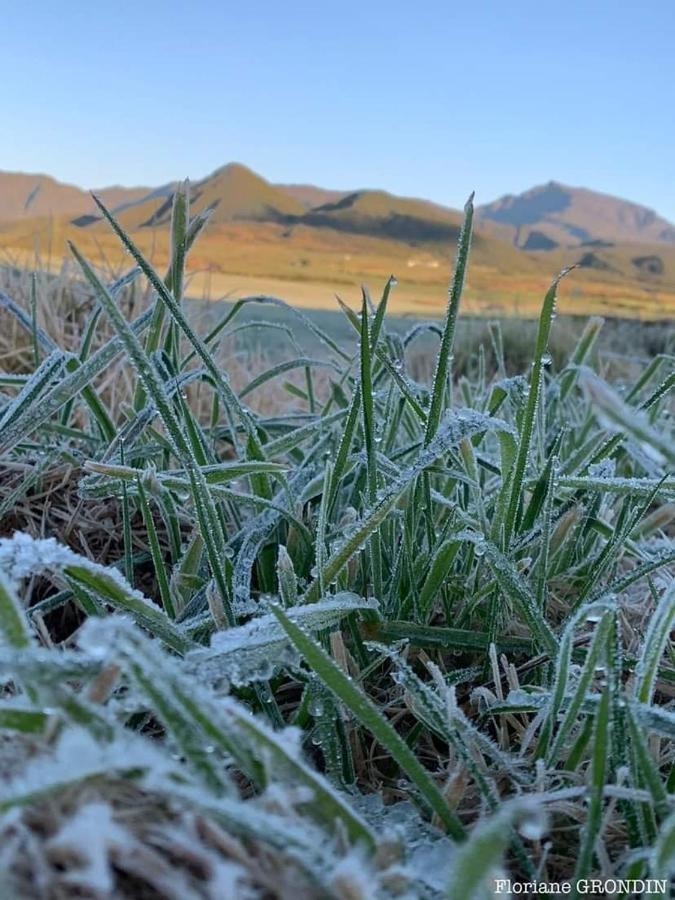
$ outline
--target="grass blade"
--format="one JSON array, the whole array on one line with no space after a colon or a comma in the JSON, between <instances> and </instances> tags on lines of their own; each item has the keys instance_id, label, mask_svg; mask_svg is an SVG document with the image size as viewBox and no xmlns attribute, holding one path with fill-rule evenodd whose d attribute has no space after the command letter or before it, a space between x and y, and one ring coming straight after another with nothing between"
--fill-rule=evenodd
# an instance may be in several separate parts
<instances>
[{"instance_id":1,"label":"grass blade","mask_svg":"<svg viewBox=\"0 0 675 900\"><path fill-rule=\"evenodd\" d=\"M272 607L272 611L293 644L304 658L311 669L325 685L376 738L391 755L418 790L421 796L454 838L460 841L464 836L464 829L454 813L447 804L442 794L427 771L422 767L414 753L386 720L375 705L334 662L319 645L297 625L278 607Z\"/></svg>"}]
</instances>

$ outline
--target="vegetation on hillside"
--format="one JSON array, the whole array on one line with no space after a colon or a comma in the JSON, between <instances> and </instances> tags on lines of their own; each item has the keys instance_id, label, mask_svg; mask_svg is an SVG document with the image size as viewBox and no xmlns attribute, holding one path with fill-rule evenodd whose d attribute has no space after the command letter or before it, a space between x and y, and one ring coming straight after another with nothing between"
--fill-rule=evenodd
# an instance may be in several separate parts
<instances>
[{"instance_id":1,"label":"vegetation on hillside","mask_svg":"<svg viewBox=\"0 0 675 900\"><path fill-rule=\"evenodd\" d=\"M473 208L468 202L443 324L389 330L387 312L398 284L390 277L377 304L364 289L361 308L341 308L358 341L356 352L295 311L322 348L320 355L303 354L294 334L263 316L278 301L260 296L234 303L206 333L195 330L184 296L186 261L208 217L190 217L187 194L180 189L173 200L168 271L161 276L103 206L102 213L136 267L110 284L71 246L82 276L68 317L38 321L38 293L29 289L26 305L3 293L0 302L26 336L11 371L1 376L0 439L5 485L0 497L4 535L0 540L0 768L0 879L6 896L125 898L476 898L490 896L493 877L506 871L515 880L572 881L593 875L670 878L675 872L673 659L670 638L675 612L673 356L659 353L637 374L631 363L610 384L593 365L602 321L591 318L567 358L551 358L559 276L545 295L527 364L521 374L508 371L501 331L458 373L458 322L471 240ZM219 349L251 306L262 309L263 325L294 347L289 357L240 385L230 378ZM416 380L411 365L415 343L427 329L438 337L430 381ZM283 383L295 406L270 412L248 406L251 395ZM82 328L76 310L93 306Z\"/></svg>"},{"instance_id":2,"label":"vegetation on hillside","mask_svg":"<svg viewBox=\"0 0 675 900\"><path fill-rule=\"evenodd\" d=\"M392 312L420 317L441 316L446 247L458 239L462 213L440 205L374 190L361 190L343 194L307 187L273 185L243 165L230 163L191 185L190 200L194 215L211 210L210 228L189 261L192 295L215 299L252 293L282 294L297 306L332 309L335 288L356 304L362 283L380 283L394 268L405 278L392 299ZM553 183L477 208L473 245L473 264L465 296L465 309L477 315L537 318L541 295L553 270L579 263L574 289L563 287L559 305L566 314L595 314L662 321L675 316L675 252L671 226L650 211L622 200ZM0 173L0 258L10 264L35 268L41 264L53 271L71 258L66 242L75 241L87 258L101 265L122 266L124 253L87 193L40 176ZM170 248L167 240L175 183L152 190L110 188L102 198L147 257L160 269L169 264Z\"/></svg>"}]
</instances>

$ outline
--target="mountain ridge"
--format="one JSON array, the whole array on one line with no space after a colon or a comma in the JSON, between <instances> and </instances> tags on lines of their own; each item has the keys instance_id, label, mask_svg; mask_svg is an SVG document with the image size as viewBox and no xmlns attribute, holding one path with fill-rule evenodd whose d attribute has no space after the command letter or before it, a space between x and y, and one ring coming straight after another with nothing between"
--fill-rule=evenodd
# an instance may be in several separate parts
<instances>
[{"instance_id":1,"label":"mountain ridge","mask_svg":"<svg viewBox=\"0 0 675 900\"><path fill-rule=\"evenodd\" d=\"M462 222L462 212L432 203L373 190L313 195L327 201L307 210L307 198L290 195L240 164L228 164L191 185L192 215L213 208L211 219L190 259L190 296L208 299L263 293L314 308L323 308L337 287L343 297L360 297L360 285L383 283L394 272L401 280L392 302L400 314L435 315L442 312L449 268ZM569 206L566 198L547 197L547 209L524 210L525 225L515 226L482 216L479 206L472 248L471 273L464 302L465 308L482 315L535 315L552 273L575 263L579 267L563 288L562 308L574 313L666 319L675 313L675 244L589 239L590 230L570 237L569 223L544 221ZM46 264L56 271L72 262L67 242L74 242L83 254L111 271L122 271L129 262L109 226L88 205L85 212L24 217L0 223L0 261L29 269ZM113 188L103 199L107 206L117 205L115 215L147 257L161 270L168 267L171 255L170 226L173 182L157 188L139 199ZM549 232L547 252L518 247L514 237L518 227L536 231L540 218ZM14 195L14 210L19 196L23 210L36 181L28 175ZM66 205L82 210L82 191L65 194ZM650 228L655 220L638 209L637 225ZM64 202L63 192L46 190L42 199ZM628 224L635 223L634 205L628 209Z\"/></svg>"},{"instance_id":2,"label":"mountain ridge","mask_svg":"<svg viewBox=\"0 0 675 900\"><path fill-rule=\"evenodd\" d=\"M411 243L436 243L455 239L462 214L432 201L403 197L378 189L339 191L306 184L273 184L241 163L230 162L191 184L192 206L194 213L213 206L212 220L215 224L235 221L268 222L324 228L407 241ZM509 243L521 250L537 252L602 244L631 243L675 245L675 226L647 206L586 188L572 187L553 180L517 194L507 194L476 208L476 226L483 235ZM0 171L0 223L46 216L69 216L80 228L96 225L100 218L88 192L44 174ZM166 226L170 217L171 198L175 182L155 187L128 187L115 185L94 192L118 215L124 227L131 229Z\"/></svg>"},{"instance_id":3,"label":"mountain ridge","mask_svg":"<svg viewBox=\"0 0 675 900\"><path fill-rule=\"evenodd\" d=\"M190 185L192 215L211 210L210 221L193 264L222 277L272 277L299 284L313 281L323 287L328 280L362 283L404 267L422 295L442 273L460 232L463 213L431 201L399 196L382 190L328 191L306 185L285 186L271 183L241 163L228 163ZM490 286L482 296L519 308L522 289L555 270L576 263L589 291L606 292L628 309L640 297L639 305L660 308L660 292L675 290L675 227L647 207L552 181L517 195L508 195L476 209L474 238L472 243L473 277ZM0 246L13 254L34 254L39 247L61 247L65 260L68 240L97 249L105 245L110 232L87 192L44 176L0 173ZM112 187L97 192L124 228L149 249L164 246L168 239L175 182L151 189Z\"/></svg>"},{"instance_id":4,"label":"mountain ridge","mask_svg":"<svg viewBox=\"0 0 675 900\"><path fill-rule=\"evenodd\" d=\"M574 187L552 180L517 194L506 194L491 203L477 207L477 222L490 230L493 225L499 226L504 237L509 233L514 245L527 250L547 250L562 247L580 246L599 241L675 244L675 226L650 208L634 202L586 188Z\"/></svg>"},{"instance_id":5,"label":"mountain ridge","mask_svg":"<svg viewBox=\"0 0 675 900\"><path fill-rule=\"evenodd\" d=\"M49 215L84 215L95 212L95 205L89 192L77 186L60 181L49 175L42 173L11 172L0 170L0 221L11 221ZM144 186L128 187L114 185L99 188L96 192L110 207L117 208L127 202L136 202L146 195L152 189Z\"/></svg>"}]
</instances>

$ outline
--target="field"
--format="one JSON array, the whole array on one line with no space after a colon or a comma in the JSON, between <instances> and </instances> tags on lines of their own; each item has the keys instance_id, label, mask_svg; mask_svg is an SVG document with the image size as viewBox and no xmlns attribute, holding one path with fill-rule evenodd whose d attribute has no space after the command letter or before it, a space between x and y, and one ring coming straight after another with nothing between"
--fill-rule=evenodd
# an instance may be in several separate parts
<instances>
[{"instance_id":1,"label":"field","mask_svg":"<svg viewBox=\"0 0 675 900\"><path fill-rule=\"evenodd\" d=\"M332 228L289 227L263 222L210 224L188 262L186 293L191 297L211 300L263 294L281 297L303 309L334 310L336 293L349 304L359 304L361 284L380 285L393 273L400 283L391 298L391 314L424 317L442 317L450 259L447 244L413 243L367 235L346 233ZM623 245L595 252L603 267L582 267L560 287L559 308L562 315L598 315L655 321L675 319L675 249L667 246L656 248L664 271L661 276L637 275L631 260L649 252L649 245ZM586 254L577 247L536 254L517 251L503 241L480 236L475 243L463 299L464 313L492 317L536 318L552 272L575 263ZM125 253L106 225L78 229L64 217L26 220L0 225L0 260L6 264L59 272L64 264L72 264L66 241L73 240L90 261L112 276L126 264ZM158 270L167 269L171 254L167 228L145 228L133 232L133 240Z\"/></svg>"},{"instance_id":2,"label":"field","mask_svg":"<svg viewBox=\"0 0 675 900\"><path fill-rule=\"evenodd\" d=\"M675 868L675 672L671 634L675 617L674 337L670 324L620 321L637 298L577 270L543 284L538 262L518 282L470 257L473 209L467 204L449 293L441 264L410 281L364 240L366 262L339 268L340 247L328 247L320 281L307 276L306 306L265 258L264 246L242 241L224 273L201 274L212 237L178 191L169 232L139 245L111 217L106 234L62 231L74 240L71 265L40 245L41 272L28 274L36 249L14 236L1 278L0 537L0 897L172 899L331 898L491 898L498 880L571 884L570 896L583 896L588 878L626 879L613 896L639 896L643 879L656 879L656 896L668 897ZM519 297L521 319L487 320L505 309L491 294ZM673 303L641 286L644 318ZM373 293L354 294L363 279ZM618 318L579 315L603 310Z\"/></svg>"}]
</instances>

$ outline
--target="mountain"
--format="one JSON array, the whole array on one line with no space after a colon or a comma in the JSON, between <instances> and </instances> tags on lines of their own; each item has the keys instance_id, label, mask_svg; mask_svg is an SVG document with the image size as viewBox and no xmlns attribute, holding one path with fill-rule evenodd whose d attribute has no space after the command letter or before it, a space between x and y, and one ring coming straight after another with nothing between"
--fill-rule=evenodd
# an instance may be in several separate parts
<instances>
[{"instance_id":1,"label":"mountain","mask_svg":"<svg viewBox=\"0 0 675 900\"><path fill-rule=\"evenodd\" d=\"M410 242L443 242L457 240L463 216L458 212L426 201L399 197L383 191L365 190L349 194L334 203L328 203L310 210L304 216L302 223L317 227L327 227L358 234L365 234Z\"/></svg>"},{"instance_id":2,"label":"mountain","mask_svg":"<svg viewBox=\"0 0 675 900\"><path fill-rule=\"evenodd\" d=\"M362 255L367 245L374 253L394 259L406 258L406 267L419 271L438 268L449 247L456 244L463 216L457 211L422 200L403 198L381 191L363 190L344 195L308 186L285 186L273 185L241 164L230 163L200 181L191 183L191 216L212 208L207 234L212 242L211 258L203 260L213 265L225 252L222 241L237 245L244 241L264 245L267 255L298 256L290 265L293 277L307 277L307 269L325 257L325 246L342 247L342 254L347 261ZM167 231L170 222L174 187L167 185L135 203L129 204L116 215L122 227L131 232ZM473 241L473 261L502 271L531 271L534 263L509 243L478 232ZM93 225L102 235L109 229L100 217L85 216L75 219L73 224L87 228ZM327 197L338 198L307 209L307 204Z\"/></svg>"},{"instance_id":3,"label":"mountain","mask_svg":"<svg viewBox=\"0 0 675 900\"><path fill-rule=\"evenodd\" d=\"M47 216L77 216L89 214L96 208L88 192L72 185L65 184L45 175L0 171L0 221L5 222ZM134 202L147 195L149 187L127 188L116 186L102 189L97 192L110 207L117 208L127 203Z\"/></svg>"},{"instance_id":4,"label":"mountain","mask_svg":"<svg viewBox=\"0 0 675 900\"><path fill-rule=\"evenodd\" d=\"M326 204L335 203L339 201L351 192L326 189L312 185L304 184L276 184L274 186L299 202L308 210Z\"/></svg>"},{"instance_id":5,"label":"mountain","mask_svg":"<svg viewBox=\"0 0 675 900\"><path fill-rule=\"evenodd\" d=\"M191 184L191 201L193 214L213 205L212 223L221 223L235 221L284 221L301 217L306 212L307 204L321 203L341 195L335 192L301 186L290 186L287 190L272 185L243 165L232 163L220 168L205 178ZM0 172L0 223L51 216L72 218L74 224L84 228L101 220L89 192L44 175L7 172ZM162 227L169 222L174 183L155 188L146 187L130 188L115 186L93 191L107 207L117 212L122 224L130 230L145 227Z\"/></svg>"},{"instance_id":6,"label":"mountain","mask_svg":"<svg viewBox=\"0 0 675 900\"><path fill-rule=\"evenodd\" d=\"M210 297L247 291L262 291L311 306L325 302L335 288L350 290L362 284L379 284L394 271L402 281L393 302L401 312L437 314L463 218L459 211L424 200L398 196L381 190L329 191L308 184L274 185L241 164L229 163L190 185L192 216L211 208L211 220L191 258L191 291ZM595 311L638 317L667 318L675 308L675 227L648 209L613 197L552 182L477 208L466 307L473 312L535 314L550 274L574 262L579 265L567 289ZM99 214L88 192L45 176L0 172L0 257L28 267L45 255L54 267L70 257L66 241L74 241L91 259L101 259L107 268L128 264L117 240ZM153 188L110 187L96 192L160 269L168 266L170 249L168 236L175 182Z\"/></svg>"},{"instance_id":7,"label":"mountain","mask_svg":"<svg viewBox=\"0 0 675 900\"><path fill-rule=\"evenodd\" d=\"M197 214L212 206L211 224L222 224L239 221L260 222L286 222L302 217L306 210L301 202L270 183L243 165L236 163L230 163L218 169L206 178L191 184L191 215ZM129 206L119 217L122 226L130 230L151 227L165 227L171 219L172 190L167 188L150 194L140 202Z\"/></svg>"},{"instance_id":8,"label":"mountain","mask_svg":"<svg viewBox=\"0 0 675 900\"><path fill-rule=\"evenodd\" d=\"M459 212L426 201L398 197L383 191L366 190L344 194L308 186L275 186L239 163L229 163L206 178L191 185L191 215L213 207L210 223L214 225L236 222L262 222L323 228L415 243L442 243L457 240L462 217ZM165 190L148 196L126 208L119 217L121 224L129 230L152 227L166 227L171 217L172 190ZM92 224L90 219L76 222L82 225ZM316 200L325 201L311 206Z\"/></svg>"},{"instance_id":9,"label":"mountain","mask_svg":"<svg viewBox=\"0 0 675 900\"><path fill-rule=\"evenodd\" d=\"M119 210L139 201L147 196L153 189L146 187L125 188L127 187L116 185L110 187L99 189L94 189L94 193L101 199L108 208L115 210Z\"/></svg>"},{"instance_id":10,"label":"mountain","mask_svg":"<svg viewBox=\"0 0 675 900\"><path fill-rule=\"evenodd\" d=\"M336 288L349 301L359 302L361 284L382 285L393 272L400 278L391 307L398 313L425 317L443 312L448 275L463 217L460 212L428 201L401 197L377 189L337 193L308 185L274 185L241 164L231 163L190 184L192 215L212 208L211 220L190 260L190 296L207 298L265 293L311 308L330 306ZM562 289L562 311L665 320L675 314L675 229L667 222L637 204L554 183L478 208L464 308L470 314L536 316L552 273L574 262L580 265ZM30 269L43 259L56 271L70 255L66 242L74 241L83 254L109 271L121 271L129 264L120 243L100 216L87 193L44 176L0 173L0 258ZM175 182L151 189L108 188L97 192L157 268L165 271L170 259L169 227Z\"/></svg>"},{"instance_id":11,"label":"mountain","mask_svg":"<svg viewBox=\"0 0 675 900\"><path fill-rule=\"evenodd\" d=\"M191 184L191 216L213 207L209 226L240 222L281 224L290 227L327 228L351 234L400 241L415 245L452 243L457 240L463 216L457 211L422 200L398 197L383 191L366 190L343 194L308 186L285 186L273 185L241 164L231 163L217 170L206 178ZM172 186L167 186L124 208L118 216L123 228L132 231L148 228L166 228L170 222L173 191ZM78 226L90 226L95 220L90 217L82 217L74 221ZM307 204L328 197L336 199L308 208Z\"/></svg>"},{"instance_id":12,"label":"mountain","mask_svg":"<svg viewBox=\"0 0 675 900\"><path fill-rule=\"evenodd\" d=\"M191 207L193 215L213 206L211 221L214 225L238 222L260 222L334 229L338 231L406 242L415 245L455 242L461 222L461 213L429 201L399 197L381 190L336 191L305 184L272 184L240 163L228 163L201 180L191 183ZM675 227L648 208L608 195L551 181L517 195L508 195L476 209L477 240L496 239L527 252L620 244L675 244ZM101 220L88 192L41 174L0 172L0 223L48 217L68 217L79 227L93 226ZM151 227L165 228L170 219L174 183L155 188L114 186L95 191L107 206L116 212L123 226L130 231Z\"/></svg>"},{"instance_id":13,"label":"mountain","mask_svg":"<svg viewBox=\"0 0 675 900\"><path fill-rule=\"evenodd\" d=\"M515 245L526 250L550 250L560 247L572 247L596 242L629 243L675 244L675 226L659 216L651 209L608 195L581 188L574 188L553 181L517 195L507 195L489 204L480 206L477 211L477 222L496 236L509 237Z\"/></svg>"}]
</instances>

